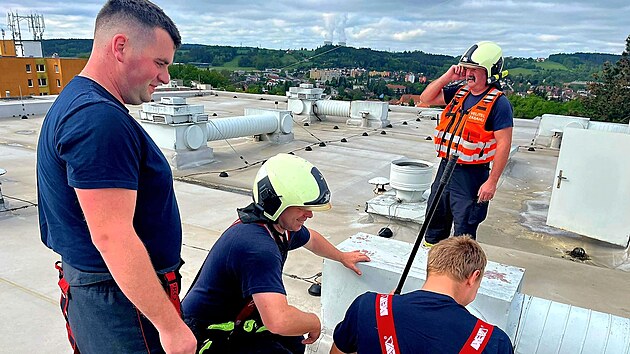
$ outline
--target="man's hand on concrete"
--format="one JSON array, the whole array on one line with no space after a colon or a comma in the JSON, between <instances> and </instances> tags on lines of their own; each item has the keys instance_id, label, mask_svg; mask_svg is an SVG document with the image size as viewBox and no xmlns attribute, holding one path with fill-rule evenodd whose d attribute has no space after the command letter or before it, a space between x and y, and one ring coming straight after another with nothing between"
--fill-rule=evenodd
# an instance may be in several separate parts
<instances>
[{"instance_id":1,"label":"man's hand on concrete","mask_svg":"<svg viewBox=\"0 0 630 354\"><path fill-rule=\"evenodd\" d=\"M362 273L356 265L359 262L369 262L370 258L364 252L358 251L344 252L343 253L340 261L343 265L349 269L353 270L357 275L361 275Z\"/></svg>"}]
</instances>

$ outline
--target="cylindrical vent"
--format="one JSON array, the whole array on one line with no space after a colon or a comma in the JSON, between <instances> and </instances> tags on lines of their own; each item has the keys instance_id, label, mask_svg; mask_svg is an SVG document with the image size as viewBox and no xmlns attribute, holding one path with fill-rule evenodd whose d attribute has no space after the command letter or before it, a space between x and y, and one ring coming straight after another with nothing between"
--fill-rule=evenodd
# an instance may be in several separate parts
<instances>
[{"instance_id":1,"label":"cylindrical vent","mask_svg":"<svg viewBox=\"0 0 630 354\"><path fill-rule=\"evenodd\" d=\"M396 197L404 202L419 202L422 198L424 191L431 187L432 179L432 174L433 164L429 162L421 160L402 158L391 162L390 169L390 186L396 190Z\"/></svg>"},{"instance_id":2,"label":"cylindrical vent","mask_svg":"<svg viewBox=\"0 0 630 354\"><path fill-rule=\"evenodd\" d=\"M208 141L226 139L272 133L278 130L279 124L277 118L273 115L267 115L263 114L259 115L241 116L209 120L207 124L208 128Z\"/></svg>"},{"instance_id":3,"label":"cylindrical vent","mask_svg":"<svg viewBox=\"0 0 630 354\"><path fill-rule=\"evenodd\" d=\"M315 113L318 114L335 116L344 117L350 117L350 108L351 102L347 101L323 100L319 100L315 103L317 107L313 107Z\"/></svg>"}]
</instances>

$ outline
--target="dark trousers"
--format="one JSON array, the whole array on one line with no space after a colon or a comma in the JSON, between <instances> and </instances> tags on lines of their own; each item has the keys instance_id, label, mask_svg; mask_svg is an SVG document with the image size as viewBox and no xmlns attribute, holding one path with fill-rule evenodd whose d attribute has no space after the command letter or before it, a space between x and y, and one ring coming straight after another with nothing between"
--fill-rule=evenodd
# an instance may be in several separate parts
<instances>
[{"instance_id":1,"label":"dark trousers","mask_svg":"<svg viewBox=\"0 0 630 354\"><path fill-rule=\"evenodd\" d=\"M198 349L204 345L204 341L209 338L213 340L213 345L203 354L213 354L217 353L226 354L303 354L305 351L305 345L300 342L304 339L302 336L281 336L266 331L259 333L238 333L232 336L230 340L226 342L227 333L221 333L218 331L207 331L206 329L210 323L204 321L200 321L189 317L185 317L185 321L195 335L198 341ZM224 334L225 338L221 338Z\"/></svg>"},{"instance_id":2,"label":"dark trousers","mask_svg":"<svg viewBox=\"0 0 630 354\"><path fill-rule=\"evenodd\" d=\"M89 354L96 353L164 353L160 343L158 331L135 307L122 292L109 273L93 273L81 271L63 263L64 275L70 286L68 300L68 320L80 352Z\"/></svg>"},{"instance_id":3,"label":"dark trousers","mask_svg":"<svg viewBox=\"0 0 630 354\"><path fill-rule=\"evenodd\" d=\"M482 184L487 181L489 174L489 164L472 165L457 164L454 170L449 183L445 188L438 202L436 210L426 232L425 238L426 242L434 244L449 237L453 227L453 235L457 236L467 234L471 235L475 239L478 226L487 216L488 202L477 203L477 194ZM431 192L428 202L427 213L435 198L447 161L443 158L439 166L437 174L431 188Z\"/></svg>"}]
</instances>

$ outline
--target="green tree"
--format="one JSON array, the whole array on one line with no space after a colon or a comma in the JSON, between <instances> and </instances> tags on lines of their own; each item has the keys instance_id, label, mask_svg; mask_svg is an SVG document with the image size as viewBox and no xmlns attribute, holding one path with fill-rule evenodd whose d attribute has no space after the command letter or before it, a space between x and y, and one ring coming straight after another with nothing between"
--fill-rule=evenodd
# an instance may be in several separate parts
<instances>
[{"instance_id":1,"label":"green tree","mask_svg":"<svg viewBox=\"0 0 630 354\"><path fill-rule=\"evenodd\" d=\"M584 106L591 117L597 120L620 123L628 123L630 119L630 34L626 40L626 47L621 57L614 65L609 62L604 63L604 67L602 73L595 76L596 82L589 84L592 96L584 100Z\"/></svg>"}]
</instances>

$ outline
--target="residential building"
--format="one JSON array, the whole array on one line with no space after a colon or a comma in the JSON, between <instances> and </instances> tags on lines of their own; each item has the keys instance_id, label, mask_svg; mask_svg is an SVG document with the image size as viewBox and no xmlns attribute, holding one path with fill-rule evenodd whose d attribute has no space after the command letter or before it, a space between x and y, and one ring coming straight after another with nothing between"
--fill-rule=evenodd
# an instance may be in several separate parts
<instances>
[{"instance_id":1,"label":"residential building","mask_svg":"<svg viewBox=\"0 0 630 354\"><path fill-rule=\"evenodd\" d=\"M323 82L327 81L331 81L334 78L339 79L341 76L341 72L340 70L318 69L311 69L310 72L310 78L313 79Z\"/></svg>"},{"instance_id":2,"label":"residential building","mask_svg":"<svg viewBox=\"0 0 630 354\"><path fill-rule=\"evenodd\" d=\"M391 76L391 72L387 71L370 71L369 74L370 77L378 76L383 77L389 77Z\"/></svg>"},{"instance_id":3,"label":"residential building","mask_svg":"<svg viewBox=\"0 0 630 354\"><path fill-rule=\"evenodd\" d=\"M31 56L25 57L17 56L15 44L14 40L2 40L0 43L0 97L10 97L52 95L59 94L68 82L81 71L87 62L87 59L79 58L68 58L52 57L48 58ZM37 42L40 47L41 43Z\"/></svg>"},{"instance_id":4,"label":"residential building","mask_svg":"<svg viewBox=\"0 0 630 354\"><path fill-rule=\"evenodd\" d=\"M403 85L389 84L385 85L391 90L392 90L393 93L398 95L403 94L407 92L407 87Z\"/></svg>"}]
</instances>

